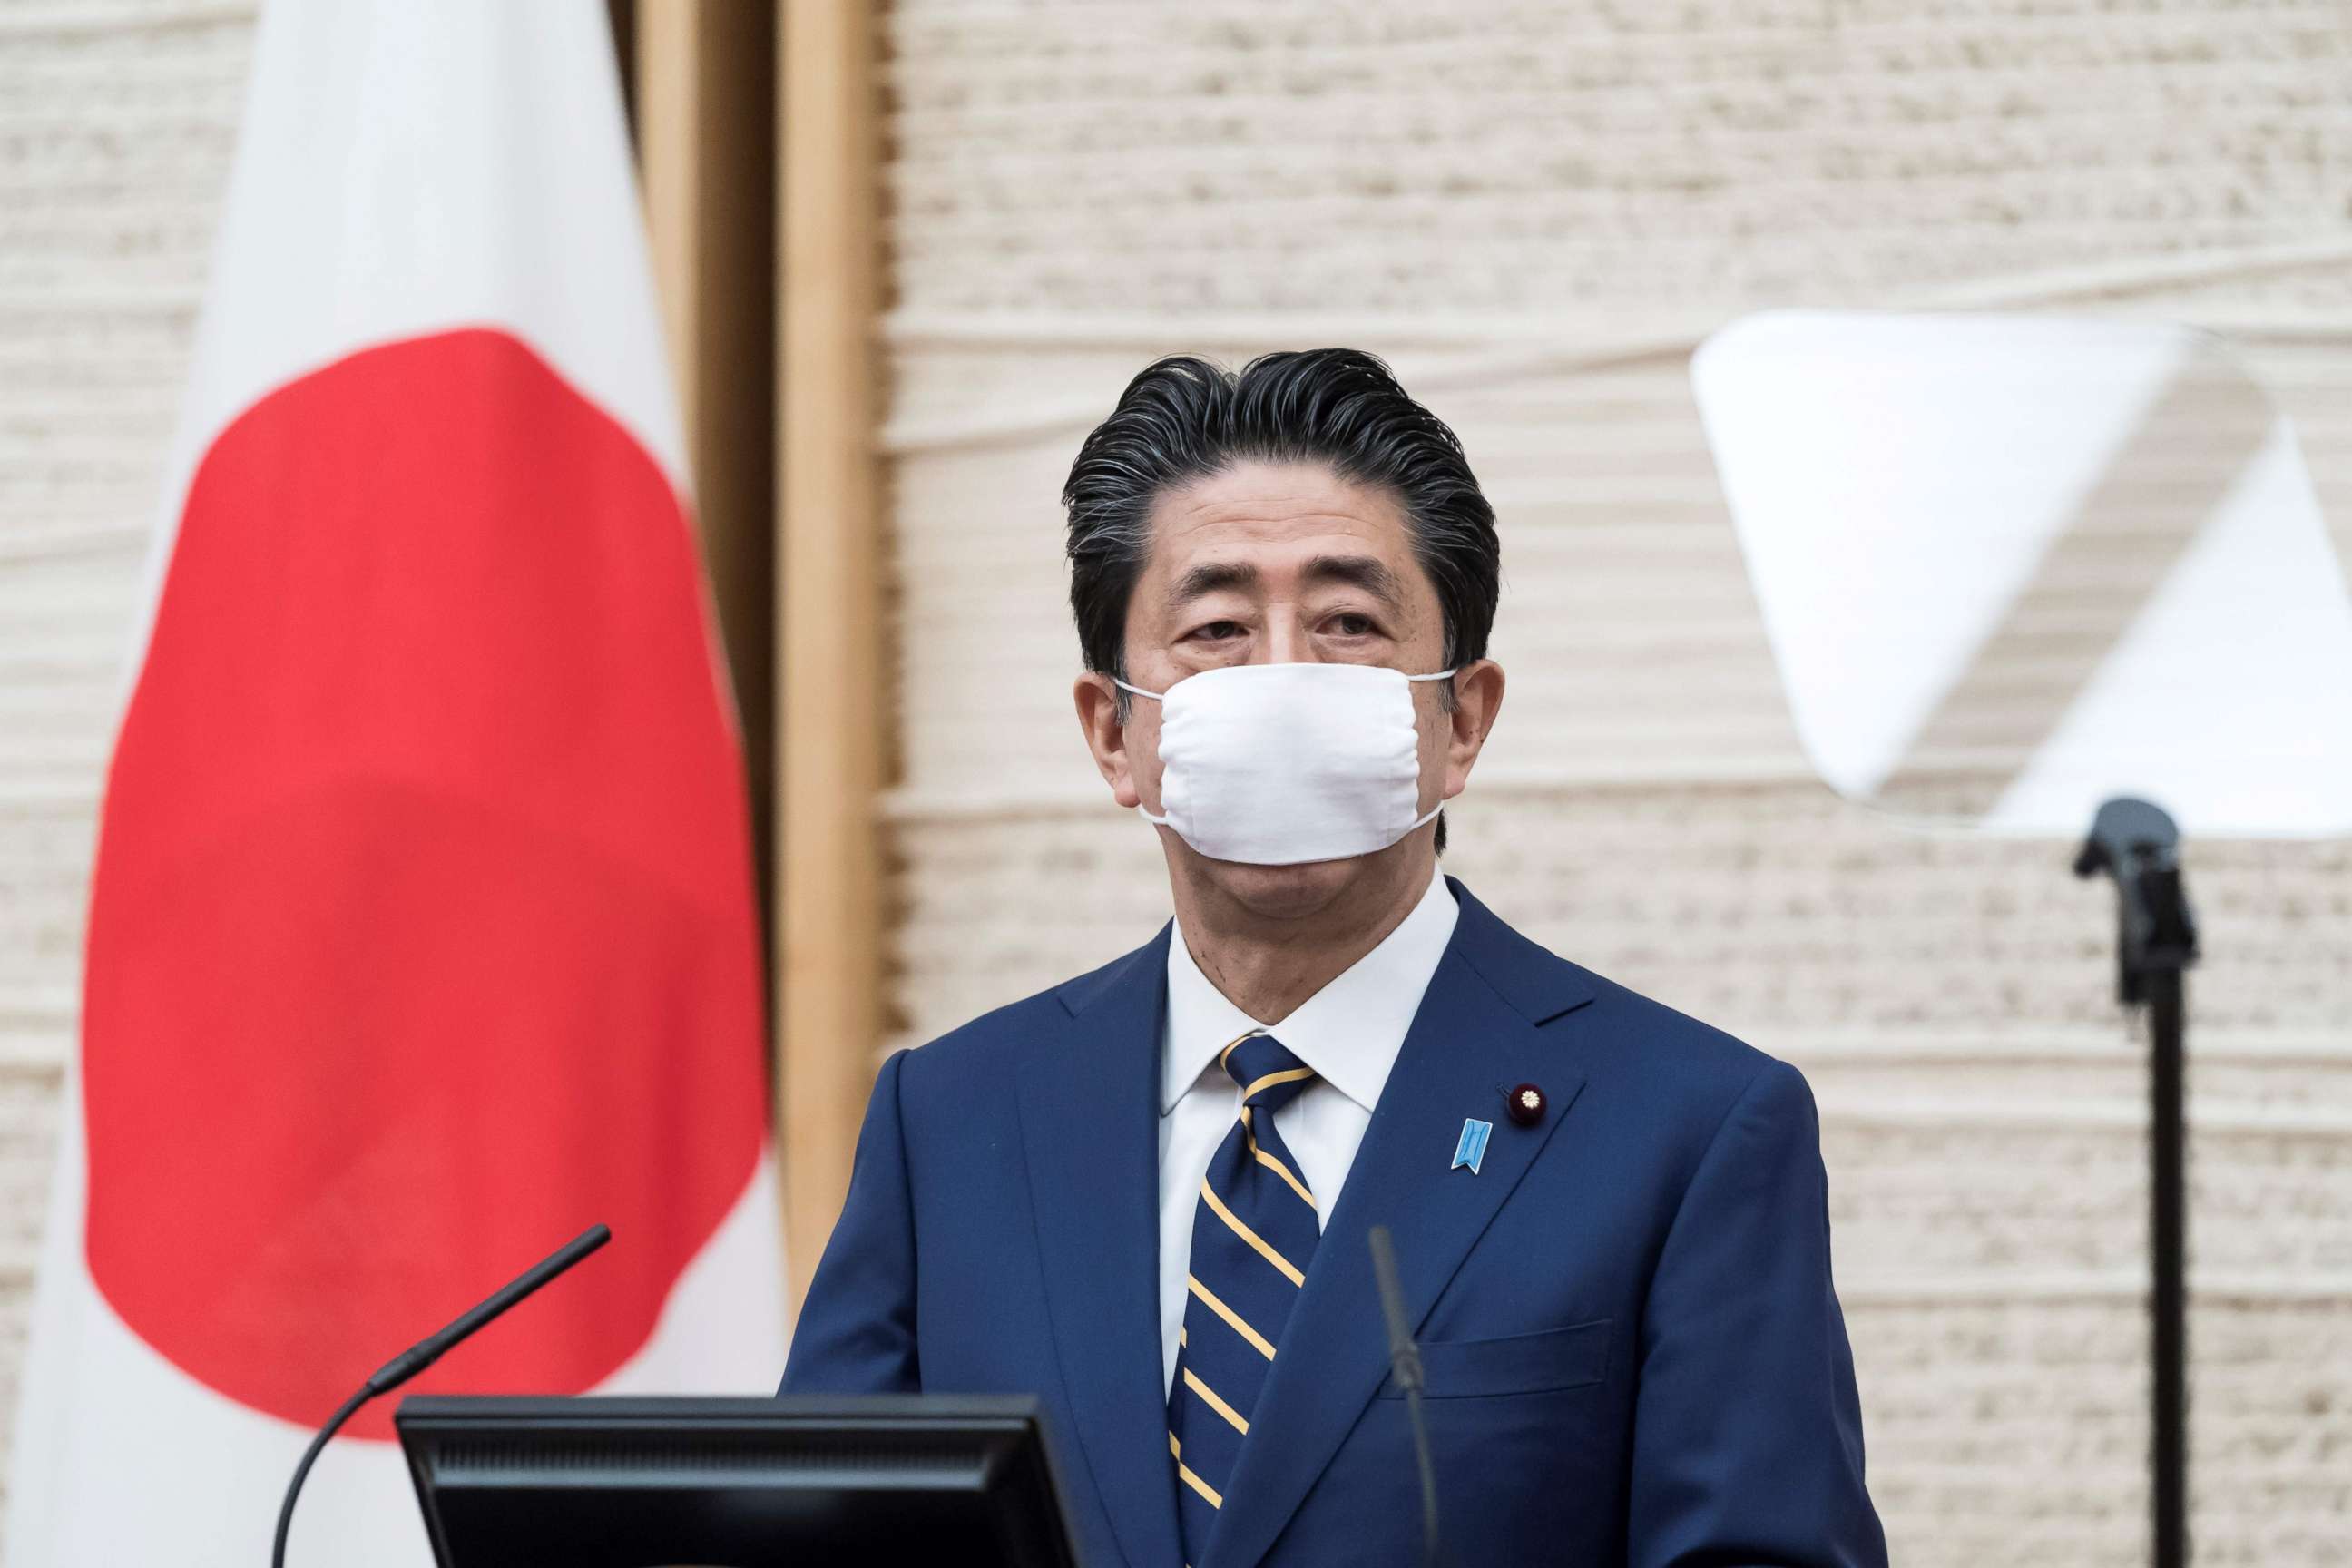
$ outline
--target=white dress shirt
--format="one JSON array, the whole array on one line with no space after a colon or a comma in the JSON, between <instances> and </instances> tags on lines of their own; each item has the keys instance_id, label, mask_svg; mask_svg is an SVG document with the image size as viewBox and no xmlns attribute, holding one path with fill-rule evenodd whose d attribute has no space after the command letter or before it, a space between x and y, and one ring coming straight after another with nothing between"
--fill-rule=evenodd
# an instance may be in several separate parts
<instances>
[{"instance_id":1,"label":"white dress shirt","mask_svg":"<svg viewBox=\"0 0 2352 1568\"><path fill-rule=\"evenodd\" d=\"M1170 943L1161 1045L1162 1086L1160 1130L1160 1289L1164 1384L1171 1385L1186 1297L1192 1224L1208 1163L1240 1116L1240 1087L1216 1065L1221 1049L1242 1034L1264 1028L1318 1075L1302 1092L1275 1112L1275 1124L1316 1200L1318 1226L1331 1213L1410 1026L1454 931L1459 908L1440 874L1407 917L1380 944L1276 1024L1251 1019L1201 973L1178 928Z\"/></svg>"}]
</instances>

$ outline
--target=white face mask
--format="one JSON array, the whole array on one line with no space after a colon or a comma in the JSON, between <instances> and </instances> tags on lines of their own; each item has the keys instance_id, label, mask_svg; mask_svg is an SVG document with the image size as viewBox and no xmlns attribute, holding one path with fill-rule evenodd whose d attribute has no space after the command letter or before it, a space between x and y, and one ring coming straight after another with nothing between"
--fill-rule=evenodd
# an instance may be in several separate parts
<instances>
[{"instance_id":1,"label":"white face mask","mask_svg":"<svg viewBox=\"0 0 2352 1568\"><path fill-rule=\"evenodd\" d=\"M1438 814L1419 812L1418 737L1410 682L1450 679L1454 670L1413 677L1385 668L1336 662L1234 665L1202 671L1157 694L1118 681L1124 690L1163 702L1160 745L1163 816L1138 807L1147 820L1171 827L1198 852L1214 860L1275 866L1353 858L1385 849Z\"/></svg>"}]
</instances>

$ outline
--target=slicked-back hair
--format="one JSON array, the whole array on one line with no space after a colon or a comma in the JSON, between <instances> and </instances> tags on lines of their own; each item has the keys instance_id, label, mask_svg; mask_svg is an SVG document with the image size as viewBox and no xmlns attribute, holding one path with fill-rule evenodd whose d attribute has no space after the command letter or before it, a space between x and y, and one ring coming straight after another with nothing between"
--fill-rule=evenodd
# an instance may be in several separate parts
<instances>
[{"instance_id":1,"label":"slicked-back hair","mask_svg":"<svg viewBox=\"0 0 2352 1568\"><path fill-rule=\"evenodd\" d=\"M1446 668L1485 658L1499 592L1499 549L1493 515L1452 429L1407 394L1383 361L1360 350L1329 348L1265 354L1237 372L1196 356L1169 356L1149 365L1129 384L1108 417L1086 437L1064 488L1073 613L1087 668L1125 679L1124 635L1129 598L1150 551L1152 507L1169 490L1253 459L1324 463L1348 481L1386 489L1402 504L1417 560L1434 588L1444 614Z\"/></svg>"}]
</instances>

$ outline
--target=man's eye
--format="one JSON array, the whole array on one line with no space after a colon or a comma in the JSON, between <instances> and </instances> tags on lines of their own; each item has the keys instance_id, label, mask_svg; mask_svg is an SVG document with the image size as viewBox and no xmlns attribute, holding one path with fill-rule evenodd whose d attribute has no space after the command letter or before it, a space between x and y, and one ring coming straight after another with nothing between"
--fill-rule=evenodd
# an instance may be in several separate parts
<instances>
[{"instance_id":1,"label":"man's eye","mask_svg":"<svg viewBox=\"0 0 2352 1568\"><path fill-rule=\"evenodd\" d=\"M1243 635L1243 628L1237 624L1227 619L1206 624L1194 629L1189 636L1195 640L1223 640Z\"/></svg>"},{"instance_id":2,"label":"man's eye","mask_svg":"<svg viewBox=\"0 0 2352 1568\"><path fill-rule=\"evenodd\" d=\"M1339 635L1353 637L1371 635L1377 628L1371 619L1362 614L1344 613L1334 616L1328 624L1331 629Z\"/></svg>"}]
</instances>

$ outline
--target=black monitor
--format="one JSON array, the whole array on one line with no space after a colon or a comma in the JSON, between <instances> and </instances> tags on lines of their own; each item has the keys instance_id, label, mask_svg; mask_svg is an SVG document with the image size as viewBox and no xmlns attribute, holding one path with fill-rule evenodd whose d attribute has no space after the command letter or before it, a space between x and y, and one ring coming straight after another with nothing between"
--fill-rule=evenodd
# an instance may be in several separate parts
<instances>
[{"instance_id":1,"label":"black monitor","mask_svg":"<svg viewBox=\"0 0 2352 1568\"><path fill-rule=\"evenodd\" d=\"M395 1419L439 1568L662 1568L679 1563L730 1568L950 1563L1012 1568L1072 1568L1075 1559L1036 1402L1026 1397L880 1396L531 1398L418 1396L403 1401Z\"/></svg>"}]
</instances>

